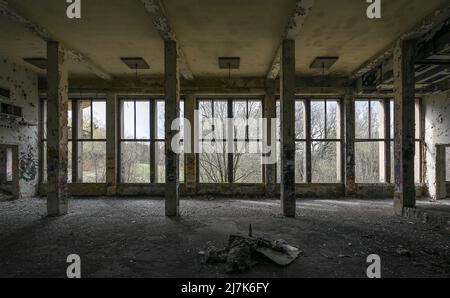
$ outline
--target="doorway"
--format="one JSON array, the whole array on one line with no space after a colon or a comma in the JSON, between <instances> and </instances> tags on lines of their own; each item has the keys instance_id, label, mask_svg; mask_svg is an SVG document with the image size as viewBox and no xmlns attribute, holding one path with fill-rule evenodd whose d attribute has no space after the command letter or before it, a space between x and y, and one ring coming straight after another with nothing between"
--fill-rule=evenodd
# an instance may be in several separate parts
<instances>
[{"instance_id":1,"label":"doorway","mask_svg":"<svg viewBox=\"0 0 450 298\"><path fill-rule=\"evenodd\" d=\"M14 200L20 198L19 179L19 156L18 145L10 145L0 144L0 201Z\"/></svg>"}]
</instances>

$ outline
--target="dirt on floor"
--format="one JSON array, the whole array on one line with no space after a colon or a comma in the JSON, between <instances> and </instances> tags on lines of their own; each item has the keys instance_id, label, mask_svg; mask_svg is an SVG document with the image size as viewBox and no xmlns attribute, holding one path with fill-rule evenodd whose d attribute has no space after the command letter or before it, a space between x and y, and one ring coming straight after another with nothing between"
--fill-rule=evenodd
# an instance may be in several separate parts
<instances>
[{"instance_id":1,"label":"dirt on floor","mask_svg":"<svg viewBox=\"0 0 450 298\"><path fill-rule=\"evenodd\" d=\"M366 277L367 257L372 254L378 254L381 258L381 277L450 277L450 232L447 227L432 226L394 216L391 200L299 200L297 206L297 217L293 219L283 218L280 214L280 204L277 200L197 199L181 200L181 217L175 220L164 217L164 203L163 199L117 198L87 198L70 200L70 212L67 216L56 218L46 218L46 203L44 199L33 198L0 203L0 277L66 277L67 255L78 254L81 258L82 277L255 277ZM202 257L198 254L211 244L221 247L226 245L230 234L247 235L251 223L254 236L272 239L282 239L302 250L302 255L289 267L280 267L269 262L262 262L244 274L226 274L223 265L202 264Z\"/></svg>"}]
</instances>

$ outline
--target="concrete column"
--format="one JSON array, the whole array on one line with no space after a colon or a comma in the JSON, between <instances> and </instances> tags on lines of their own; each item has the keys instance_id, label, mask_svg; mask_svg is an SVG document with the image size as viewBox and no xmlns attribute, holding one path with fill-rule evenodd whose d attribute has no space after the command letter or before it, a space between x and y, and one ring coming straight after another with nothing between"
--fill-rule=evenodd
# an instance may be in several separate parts
<instances>
[{"instance_id":1,"label":"concrete column","mask_svg":"<svg viewBox=\"0 0 450 298\"><path fill-rule=\"evenodd\" d=\"M404 207L415 207L416 197L414 178L415 132L415 90L414 67L415 42L411 40L400 40L397 44L394 50L394 99L395 111L394 124L395 130L394 145L395 183L394 210L397 215L402 215Z\"/></svg>"},{"instance_id":2,"label":"concrete column","mask_svg":"<svg viewBox=\"0 0 450 298\"><path fill-rule=\"evenodd\" d=\"M165 41L165 148L166 162L165 203L166 216L174 217L179 215L179 155L174 152L171 144L173 139L178 135L178 131L172 131L171 126L173 121L178 118L180 114L179 107L179 101L180 85L178 64L177 57L177 43L174 41Z\"/></svg>"},{"instance_id":3,"label":"concrete column","mask_svg":"<svg viewBox=\"0 0 450 298\"><path fill-rule=\"evenodd\" d=\"M264 116L267 120L266 134L267 140L266 144L268 146L276 148L276 142L272 145L272 138L276 136L272 136L272 119L276 119L276 102L274 88L275 90L275 82L272 80L266 82L266 90L264 102ZM274 197L276 189L276 180L277 176L276 167L276 163L268 163L264 165L265 167L265 189L267 197ZM276 160L277 152L270 152L270 155Z\"/></svg>"},{"instance_id":4,"label":"concrete column","mask_svg":"<svg viewBox=\"0 0 450 298\"><path fill-rule=\"evenodd\" d=\"M116 95L112 93L108 93L106 100L106 133L107 137L106 150L106 169L107 191L107 196L115 196L117 190L118 168L118 152L117 148L118 144L117 140L118 136L118 104Z\"/></svg>"},{"instance_id":5,"label":"concrete column","mask_svg":"<svg viewBox=\"0 0 450 298\"><path fill-rule=\"evenodd\" d=\"M446 167L446 146L444 145L436 145L436 164L435 168L436 174L435 173L436 185L436 194L434 198L434 199L438 200L445 199L447 196Z\"/></svg>"},{"instance_id":6,"label":"concrete column","mask_svg":"<svg viewBox=\"0 0 450 298\"><path fill-rule=\"evenodd\" d=\"M280 82L281 104L281 191L281 202L283 215L287 217L295 217L296 213L295 177L295 40L283 40L282 45Z\"/></svg>"},{"instance_id":7,"label":"concrete column","mask_svg":"<svg viewBox=\"0 0 450 298\"><path fill-rule=\"evenodd\" d=\"M48 99L47 108L47 162L48 178L47 201L48 216L58 216L67 214L68 210L67 195L67 176L68 154L67 150L68 140L68 127L67 123L68 103L68 76L65 51L59 43L51 41L47 42L47 57L48 61L47 78L47 95Z\"/></svg>"},{"instance_id":8,"label":"concrete column","mask_svg":"<svg viewBox=\"0 0 450 298\"><path fill-rule=\"evenodd\" d=\"M197 183L197 156L194 150L195 146L195 142L197 142L196 136L194 132L195 126L195 122L196 98L194 94L186 94L185 101L185 117L189 122L191 126L185 125L185 140L190 138L191 146L189 153L185 153L185 180L186 190L187 194L193 195L196 193ZM186 146L187 142L185 142ZM187 130L190 129L190 131Z\"/></svg>"},{"instance_id":9,"label":"concrete column","mask_svg":"<svg viewBox=\"0 0 450 298\"><path fill-rule=\"evenodd\" d=\"M21 197L20 189L19 164L19 148L18 146L14 146L11 148L12 152L12 187L11 191L14 198L15 199L20 199Z\"/></svg>"},{"instance_id":10,"label":"concrete column","mask_svg":"<svg viewBox=\"0 0 450 298\"><path fill-rule=\"evenodd\" d=\"M345 150L345 196L353 196L356 194L355 171L355 104L353 96L353 89L347 89L344 96L345 130L345 140L344 144Z\"/></svg>"}]
</instances>

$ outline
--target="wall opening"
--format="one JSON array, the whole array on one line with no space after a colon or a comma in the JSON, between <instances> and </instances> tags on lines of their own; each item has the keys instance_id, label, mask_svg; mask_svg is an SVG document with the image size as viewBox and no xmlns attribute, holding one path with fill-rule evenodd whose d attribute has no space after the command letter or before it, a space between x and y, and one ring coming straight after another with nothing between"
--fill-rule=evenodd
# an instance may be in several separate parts
<instances>
[{"instance_id":1,"label":"wall opening","mask_svg":"<svg viewBox=\"0 0 450 298\"><path fill-rule=\"evenodd\" d=\"M0 145L0 200L8 200L17 199L20 197L19 182L19 168L18 145Z\"/></svg>"}]
</instances>

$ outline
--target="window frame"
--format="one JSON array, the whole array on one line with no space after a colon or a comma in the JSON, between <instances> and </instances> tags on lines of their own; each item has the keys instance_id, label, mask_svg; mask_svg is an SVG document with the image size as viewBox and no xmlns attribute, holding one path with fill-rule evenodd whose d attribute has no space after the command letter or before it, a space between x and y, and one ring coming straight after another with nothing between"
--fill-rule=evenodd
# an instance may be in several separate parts
<instances>
[{"instance_id":1,"label":"window frame","mask_svg":"<svg viewBox=\"0 0 450 298\"><path fill-rule=\"evenodd\" d=\"M336 167L339 172L339 177L337 177L336 182L313 182L312 155L312 144L317 142L334 143L339 146L339 150L343 153L344 151L344 140L345 136L344 131L344 111L342 98L338 96L296 96L295 102L303 102L304 118L304 129L303 127L304 138L297 138L297 133L295 139L296 149L299 144L303 144L305 152L305 163L304 168L306 179L302 182L299 183L296 176L296 184L302 185L313 184L340 184L344 183L345 167L345 159L344 154L338 154L336 156ZM325 138L321 139L312 138L312 120L311 103L313 102L323 102L324 106L324 114L325 120L324 124L325 130ZM340 118L337 122L336 133L336 138L327 138L327 102L336 102L337 106L336 116ZM278 133L277 143L281 144L281 109L277 108L281 106L280 97L276 97L276 112L279 111L280 115L276 115L280 120L280 130ZM281 183L279 175L278 176L280 165L278 161L276 167L277 179L277 183ZM280 152L277 152L279 160L281 160ZM297 159L296 161L296 168L297 166Z\"/></svg>"},{"instance_id":2,"label":"window frame","mask_svg":"<svg viewBox=\"0 0 450 298\"><path fill-rule=\"evenodd\" d=\"M257 101L261 103L262 117L263 119L265 117L264 102L264 98L260 96L244 96L241 95L237 96L207 96L197 97L195 105L197 111L199 111L201 101L211 102L212 107L214 107L214 102L226 102L227 106L227 116L226 118L234 120L234 107L233 103L236 102L245 101L247 106L246 111L246 121L248 122L249 117L248 104L251 101ZM255 183L235 182L234 171L234 153L223 153L227 155L227 181L219 184L229 184L233 183L241 185L252 184L265 184L265 165L261 162L261 177L260 182ZM229 126L227 132L228 136L221 140L227 144L227 146L233 146L234 149L234 143L244 141L246 145L252 142L263 142L264 138L264 134L261 139L257 138L255 139L249 138L249 128L247 124L245 135L246 136L245 140L236 138L234 134L234 130L231 132ZM214 184L214 182L209 183L207 182L200 182L200 153L196 152L196 181L200 184ZM211 141L198 137L195 141L200 148L200 142ZM212 108L212 117L214 120L214 108ZM201 119L197 119L198 124ZM232 132L232 136L230 139L230 134ZM229 139L232 140L230 145ZM261 152L261 160L263 156Z\"/></svg>"},{"instance_id":3,"label":"window frame","mask_svg":"<svg viewBox=\"0 0 450 298\"><path fill-rule=\"evenodd\" d=\"M105 178L105 182L91 183L87 183L83 182L79 172L78 163L78 145L84 142L101 142L105 143L105 150L107 139L105 132L105 138L93 138L93 102L104 102L107 106L107 99L103 96L94 95L94 96L83 95L77 96L73 96L69 96L68 101L68 111L69 109L69 105L72 111L71 132L71 138L68 137L68 145L72 144L72 155L69 157L72 165L71 180L68 184L106 184L106 176ZM42 126L39 130L40 140L40 183L44 184L48 182L48 179L45 175L46 164L45 166L43 162L48 160L44 158L47 154L44 149L47 145L47 117L46 119L47 113L46 109L48 102L48 98L45 96L40 98L40 105L39 122ZM78 112L77 107L79 101L88 101L90 104L90 138L78 138L78 127L77 123L78 117ZM107 111L105 107L105 127L107 127ZM105 171L106 169L106 158L105 160Z\"/></svg>"},{"instance_id":4,"label":"window frame","mask_svg":"<svg viewBox=\"0 0 450 298\"><path fill-rule=\"evenodd\" d=\"M354 126L354 136L355 173L356 173L356 151L357 143L383 143L384 163L383 173L381 173L381 160L378 165L380 171L379 176L384 177L384 181L374 182L356 182L356 183L361 185L386 184L391 184L391 144L390 140L391 136L391 128L390 121L392 113L390 106L390 98L360 97L362 98L355 98L353 102L354 108L355 125ZM356 136L356 106L357 102L368 102L368 129L367 133L368 137L360 138ZM380 121L381 126L379 133L384 136L376 138L372 136L372 102L377 102L381 105L383 118ZM358 175L355 174L355 182ZM383 128L384 126L384 130L380 130Z\"/></svg>"},{"instance_id":5,"label":"window frame","mask_svg":"<svg viewBox=\"0 0 450 298\"><path fill-rule=\"evenodd\" d=\"M157 168L157 146L161 144L165 145L165 138L158 138L158 123L157 115L158 103L165 103L164 95L156 96L118 96L118 114L116 119L118 128L117 149L118 168L117 175L117 180L119 184L130 185L140 185L163 184L166 182L158 180L156 168ZM150 147L150 154L149 158L150 168L150 176L149 183L124 182L122 179L122 143L149 143ZM146 139L137 139L136 128L137 130L136 121L136 102L149 102L149 115L150 119L149 124L149 128L150 138ZM134 138L124 138L122 135L122 102L134 102ZM185 170L183 174L180 178L180 183L184 183L187 180ZM185 112L185 102L184 98L180 98L180 109L182 106ZM184 143L184 133L181 133L180 144ZM181 109L180 112L180 117L181 116ZM181 159L185 162L185 159Z\"/></svg>"}]
</instances>

